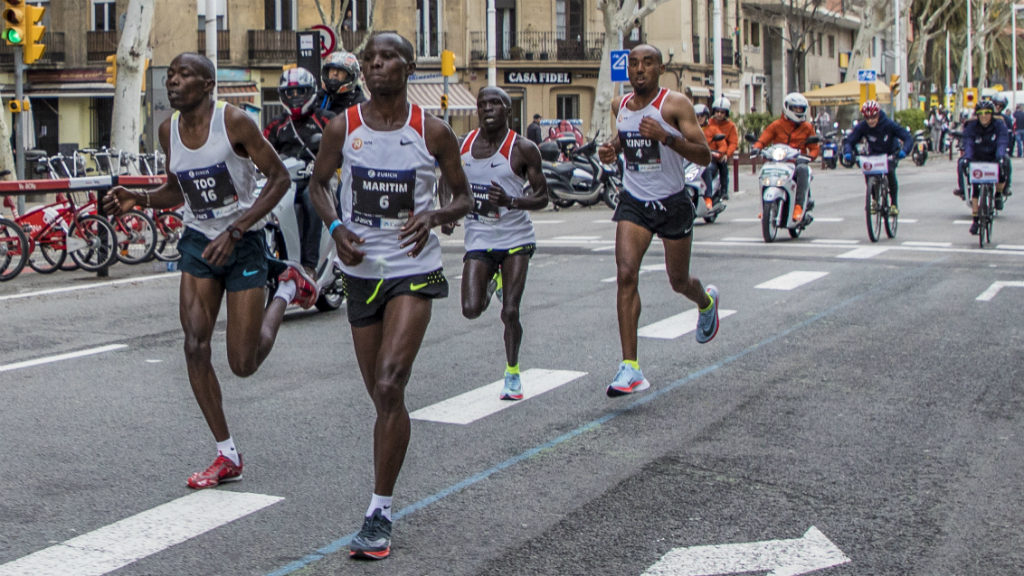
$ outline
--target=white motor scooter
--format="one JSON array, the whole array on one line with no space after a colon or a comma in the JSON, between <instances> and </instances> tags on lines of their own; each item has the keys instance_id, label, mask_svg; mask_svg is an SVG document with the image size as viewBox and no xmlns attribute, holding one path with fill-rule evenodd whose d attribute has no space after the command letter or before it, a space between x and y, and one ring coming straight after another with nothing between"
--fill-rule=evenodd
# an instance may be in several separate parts
<instances>
[{"instance_id":1,"label":"white motor scooter","mask_svg":"<svg viewBox=\"0 0 1024 576\"><path fill-rule=\"evenodd\" d=\"M796 164L810 164L811 158L801 155L799 150L783 144L776 144L763 149L760 154L767 160L759 172L759 180L762 199L761 221L763 239L769 243L775 240L779 228L786 228L792 238L798 238L801 233L813 220L811 213L814 204L811 199L810 184L813 180L813 174L808 165L808 190L802 219L798 222L792 219L794 209L797 184L794 178ZM820 137L812 136L806 140L806 144L814 144L820 141ZM747 141L757 142L755 136L747 134Z\"/></svg>"},{"instance_id":2,"label":"white motor scooter","mask_svg":"<svg viewBox=\"0 0 1024 576\"><path fill-rule=\"evenodd\" d=\"M686 184L685 188L695 208L695 218L702 218L704 222L709 224L714 222L719 214L728 207L723 201L723 189L728 183L723 183L720 175L713 180L715 188L712 194L712 207L708 208L704 199L707 186L703 178L707 166L698 165L687 160L684 167ZM713 137L713 141L721 141L726 139L725 135L719 134Z\"/></svg>"}]
</instances>

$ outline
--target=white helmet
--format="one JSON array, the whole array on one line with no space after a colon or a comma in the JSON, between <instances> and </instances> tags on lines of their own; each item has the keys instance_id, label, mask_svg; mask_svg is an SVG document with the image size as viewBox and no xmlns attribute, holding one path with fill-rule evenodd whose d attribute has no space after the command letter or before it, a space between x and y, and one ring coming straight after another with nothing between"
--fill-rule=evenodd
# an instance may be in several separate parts
<instances>
[{"instance_id":1,"label":"white helmet","mask_svg":"<svg viewBox=\"0 0 1024 576\"><path fill-rule=\"evenodd\" d=\"M706 117L710 117L710 113L706 105L702 104L695 104L694 109L695 115L698 117L704 116Z\"/></svg>"},{"instance_id":2,"label":"white helmet","mask_svg":"<svg viewBox=\"0 0 1024 576\"><path fill-rule=\"evenodd\" d=\"M806 121L807 118L809 105L807 99L800 93L795 92L787 95L783 102L783 112L785 117L794 122L798 123Z\"/></svg>"},{"instance_id":3,"label":"white helmet","mask_svg":"<svg viewBox=\"0 0 1024 576\"><path fill-rule=\"evenodd\" d=\"M295 67L284 71L280 78L278 89L281 101L289 111L292 118L296 120L310 114L316 97L317 85L315 76L305 68Z\"/></svg>"},{"instance_id":4,"label":"white helmet","mask_svg":"<svg viewBox=\"0 0 1024 576\"><path fill-rule=\"evenodd\" d=\"M713 113L719 110L723 110L726 114L726 118L730 115L731 103L727 98L723 97L716 100L713 104L711 109Z\"/></svg>"}]
</instances>

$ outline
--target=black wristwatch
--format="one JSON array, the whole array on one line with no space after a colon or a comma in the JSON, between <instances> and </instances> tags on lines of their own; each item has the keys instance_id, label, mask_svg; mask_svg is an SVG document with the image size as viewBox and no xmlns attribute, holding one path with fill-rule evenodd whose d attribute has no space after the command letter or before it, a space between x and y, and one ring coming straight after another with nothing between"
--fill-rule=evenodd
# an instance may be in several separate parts
<instances>
[{"instance_id":1,"label":"black wristwatch","mask_svg":"<svg viewBox=\"0 0 1024 576\"><path fill-rule=\"evenodd\" d=\"M675 140L675 138L672 134L668 134L663 142L663 144L667 147L671 147Z\"/></svg>"},{"instance_id":2,"label":"black wristwatch","mask_svg":"<svg viewBox=\"0 0 1024 576\"><path fill-rule=\"evenodd\" d=\"M243 236L243 231L236 227L232 225L228 227L227 231L232 239L232 240L237 242L241 240Z\"/></svg>"}]
</instances>

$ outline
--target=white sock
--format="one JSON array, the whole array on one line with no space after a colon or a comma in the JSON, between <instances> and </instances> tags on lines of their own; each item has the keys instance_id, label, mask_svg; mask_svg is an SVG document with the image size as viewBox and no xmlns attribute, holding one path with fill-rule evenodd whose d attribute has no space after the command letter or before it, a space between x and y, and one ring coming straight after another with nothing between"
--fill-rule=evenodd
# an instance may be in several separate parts
<instances>
[{"instance_id":1,"label":"white sock","mask_svg":"<svg viewBox=\"0 0 1024 576\"><path fill-rule=\"evenodd\" d=\"M288 280L288 281L281 283L275 294L275 298L280 298L284 299L286 303L290 303L294 298L297 290L297 286L295 280Z\"/></svg>"},{"instance_id":2,"label":"white sock","mask_svg":"<svg viewBox=\"0 0 1024 576\"><path fill-rule=\"evenodd\" d=\"M392 496L381 496L373 493L371 502L365 516L370 517L376 509L381 509L384 517L391 522L392 518Z\"/></svg>"},{"instance_id":3,"label":"white sock","mask_svg":"<svg viewBox=\"0 0 1024 576\"><path fill-rule=\"evenodd\" d=\"M222 442L217 442L217 446L218 454L226 457L232 461L236 466L240 464L240 459L234 443L233 438L229 437L228 439Z\"/></svg>"}]
</instances>

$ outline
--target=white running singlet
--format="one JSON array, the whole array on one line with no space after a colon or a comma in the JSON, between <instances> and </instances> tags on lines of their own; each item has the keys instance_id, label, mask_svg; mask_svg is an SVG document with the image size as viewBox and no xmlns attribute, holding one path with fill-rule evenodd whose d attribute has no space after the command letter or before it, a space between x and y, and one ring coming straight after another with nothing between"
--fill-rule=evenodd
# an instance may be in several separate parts
<instances>
[{"instance_id":1,"label":"white running singlet","mask_svg":"<svg viewBox=\"0 0 1024 576\"><path fill-rule=\"evenodd\" d=\"M625 96L620 103L616 121L616 125L625 161L625 172L623 176L623 183L627 192L639 201L658 201L673 195L683 190L685 185L685 166L683 157L673 150L654 140L641 136L639 131L641 120L646 117L652 117L670 134L677 138L682 138L681 132L663 119L661 108L669 92L667 88L661 88L659 93L650 104L639 110L629 110L626 105L633 98L634 93Z\"/></svg>"},{"instance_id":2,"label":"white running singlet","mask_svg":"<svg viewBox=\"0 0 1024 576\"><path fill-rule=\"evenodd\" d=\"M367 279L395 278L430 273L442 267L440 241L431 230L425 247L415 259L407 255L413 246L401 248L400 229L412 214L425 212L433 207L436 180L435 159L428 150L424 138L425 113L419 106L410 103L409 117L404 126L393 131L376 131L365 125L361 112L362 104L346 109L347 133L343 149L342 176L340 186L340 198L343 225L366 242L355 247L367 255L357 266L342 265L343 272L351 276Z\"/></svg>"},{"instance_id":3,"label":"white running singlet","mask_svg":"<svg viewBox=\"0 0 1024 576\"><path fill-rule=\"evenodd\" d=\"M183 223L212 240L225 231L240 215L251 207L256 200L256 169L252 159L236 155L227 133L224 116L226 103L218 100L210 125L207 141L199 148L194 150L186 147L180 139L179 128L180 111L172 113L171 122L170 171L176 175L185 199L185 204L182 210ZM252 226L251 230L261 230L269 219L265 217Z\"/></svg>"},{"instance_id":4,"label":"white running singlet","mask_svg":"<svg viewBox=\"0 0 1024 576\"><path fill-rule=\"evenodd\" d=\"M492 249L507 250L535 242L534 226L526 210L512 210L492 204L488 199L488 189L492 181L497 182L511 198L522 198L525 180L514 172L511 165L512 151L517 134L511 129L496 154L483 159L473 158L472 147L479 134L478 128L467 135L461 149L462 163L474 198L474 209L466 216L465 247L467 251Z\"/></svg>"}]
</instances>

